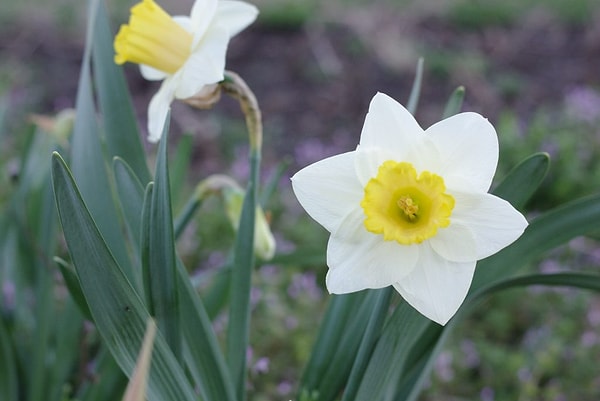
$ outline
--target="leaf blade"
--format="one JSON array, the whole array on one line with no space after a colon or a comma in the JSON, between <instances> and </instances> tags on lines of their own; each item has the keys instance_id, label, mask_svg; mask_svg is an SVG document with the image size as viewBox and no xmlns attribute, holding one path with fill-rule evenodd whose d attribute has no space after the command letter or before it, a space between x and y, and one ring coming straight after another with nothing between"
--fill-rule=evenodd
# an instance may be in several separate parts
<instances>
[{"instance_id":1,"label":"leaf blade","mask_svg":"<svg viewBox=\"0 0 600 401\"><path fill-rule=\"evenodd\" d=\"M149 315L142 302L122 271L107 246L87 209L70 172L61 157L56 152L52 159L52 178L60 220L72 260L76 268L81 287L97 328L118 364L125 373L130 375L134 368L138 350L140 349L145 330L145 323ZM195 400L195 395L185 376L183 371L162 336L157 335L155 346L155 362L151 366L148 394L148 400Z\"/></svg>"}]
</instances>

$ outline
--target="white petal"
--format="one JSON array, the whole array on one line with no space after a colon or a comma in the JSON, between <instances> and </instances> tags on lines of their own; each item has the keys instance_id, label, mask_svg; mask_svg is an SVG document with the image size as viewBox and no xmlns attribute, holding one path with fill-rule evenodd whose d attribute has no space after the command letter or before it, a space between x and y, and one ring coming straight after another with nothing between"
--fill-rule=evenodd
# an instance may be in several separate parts
<instances>
[{"instance_id":1,"label":"white petal","mask_svg":"<svg viewBox=\"0 0 600 401\"><path fill-rule=\"evenodd\" d=\"M180 26L185 30L193 35L194 34L193 23L191 18L187 16L172 16L172 19Z\"/></svg>"},{"instance_id":2,"label":"white petal","mask_svg":"<svg viewBox=\"0 0 600 401\"><path fill-rule=\"evenodd\" d=\"M158 80L162 80L168 77L170 75L169 74L146 65L141 64L139 65L141 74L146 80L154 81Z\"/></svg>"},{"instance_id":3,"label":"white petal","mask_svg":"<svg viewBox=\"0 0 600 401\"><path fill-rule=\"evenodd\" d=\"M202 37L213 21L218 5L218 0L196 0L192 7L190 16L192 28L192 30L195 36Z\"/></svg>"},{"instance_id":4,"label":"white petal","mask_svg":"<svg viewBox=\"0 0 600 401\"><path fill-rule=\"evenodd\" d=\"M174 97L175 86L174 77L171 77L164 80L158 92L153 97L150 102L148 110L148 133L149 131L148 140L151 142L156 142L160 140L168 112L170 108L170 105Z\"/></svg>"},{"instance_id":5,"label":"white petal","mask_svg":"<svg viewBox=\"0 0 600 401\"><path fill-rule=\"evenodd\" d=\"M401 156L410 149L413 143L418 140L423 131L414 118L402 105L390 97L382 93L377 93L371 101L362 131L360 141L360 147L366 148L373 147L387 150Z\"/></svg>"},{"instance_id":6,"label":"white petal","mask_svg":"<svg viewBox=\"0 0 600 401\"><path fill-rule=\"evenodd\" d=\"M364 187L370 179L376 176L381 165L387 160L396 160L397 158L390 152L385 149L371 148L364 149L360 147L356 150L355 165L356 174L362 186Z\"/></svg>"},{"instance_id":7,"label":"white petal","mask_svg":"<svg viewBox=\"0 0 600 401\"><path fill-rule=\"evenodd\" d=\"M175 94L176 98L187 98L193 96L197 93L206 85L213 84L223 80L224 76L225 62L226 53L229 37L226 30L218 27L212 27L205 36L192 53L181 70L181 80Z\"/></svg>"},{"instance_id":8,"label":"white petal","mask_svg":"<svg viewBox=\"0 0 600 401\"><path fill-rule=\"evenodd\" d=\"M393 286L409 304L426 317L444 326L456 312L466 297L471 283L475 268L476 262L456 263L444 259L425 244L421 249L420 259L411 273Z\"/></svg>"},{"instance_id":9,"label":"white petal","mask_svg":"<svg viewBox=\"0 0 600 401\"><path fill-rule=\"evenodd\" d=\"M231 38L252 23L256 18L258 14L258 9L253 5L241 1L227 0L222 0L218 2L215 20L217 24L227 27Z\"/></svg>"},{"instance_id":10,"label":"white petal","mask_svg":"<svg viewBox=\"0 0 600 401\"><path fill-rule=\"evenodd\" d=\"M521 236L528 224L523 215L519 212L508 202L491 194L453 194L457 203L450 220L468 228L473 234L477 249L477 259L482 259L495 253L509 245Z\"/></svg>"},{"instance_id":11,"label":"white petal","mask_svg":"<svg viewBox=\"0 0 600 401\"><path fill-rule=\"evenodd\" d=\"M360 207L360 202L363 195L363 189L357 179L354 170L354 152L349 152L324 159L308 166L298 172L291 178L293 190L300 203L310 216L330 232L334 231L341 223L343 218L353 210Z\"/></svg>"},{"instance_id":12,"label":"white petal","mask_svg":"<svg viewBox=\"0 0 600 401\"><path fill-rule=\"evenodd\" d=\"M469 262L478 260L477 255L477 245L473 233L465 226L458 224L451 220L450 226L439 229L436 235L428 240L433 248L442 258L455 262Z\"/></svg>"},{"instance_id":13,"label":"white petal","mask_svg":"<svg viewBox=\"0 0 600 401\"><path fill-rule=\"evenodd\" d=\"M425 131L426 135L434 142L440 154L440 171L442 171L446 186L459 191L476 192L487 192L491 184L498 163L498 138L495 130L488 120L476 113L462 113L441 121L432 126Z\"/></svg>"},{"instance_id":14,"label":"white petal","mask_svg":"<svg viewBox=\"0 0 600 401\"><path fill-rule=\"evenodd\" d=\"M355 208L351 209L349 213L344 216L341 221L335 229L330 232L340 240L352 242L361 242L366 232L367 232L364 225L365 217L364 211L357 201Z\"/></svg>"},{"instance_id":15,"label":"white petal","mask_svg":"<svg viewBox=\"0 0 600 401\"><path fill-rule=\"evenodd\" d=\"M341 239L336 235L332 235L328 243L327 256L327 263L330 268L326 277L326 284L330 293L340 294L358 291L369 288L382 288L393 284L401 280L412 271L419 257L419 247L402 245L394 241L383 241L383 237L368 232L363 228L359 241L348 241Z\"/></svg>"}]
</instances>

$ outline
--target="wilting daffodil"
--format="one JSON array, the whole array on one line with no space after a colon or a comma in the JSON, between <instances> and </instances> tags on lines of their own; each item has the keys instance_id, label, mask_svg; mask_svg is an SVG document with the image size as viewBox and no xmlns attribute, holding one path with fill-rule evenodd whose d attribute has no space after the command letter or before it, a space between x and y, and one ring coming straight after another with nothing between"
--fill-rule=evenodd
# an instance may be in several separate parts
<instances>
[{"instance_id":1,"label":"wilting daffodil","mask_svg":"<svg viewBox=\"0 0 600 401\"><path fill-rule=\"evenodd\" d=\"M393 285L406 301L425 316L443 325L455 314L465 298L471 283L477 261L493 254L515 241L528 225L526 219L506 201L488 193L498 161L498 140L494 127L477 113L462 113L446 119L424 130L404 107L386 95L379 93L372 99L357 149L319 161L299 171L292 179L293 190L301 204L311 216L331 233L327 251L328 272L325 283L331 293L347 293L369 288L380 288Z\"/></svg>"},{"instance_id":2,"label":"wilting daffodil","mask_svg":"<svg viewBox=\"0 0 600 401\"><path fill-rule=\"evenodd\" d=\"M114 43L116 64L132 62L140 65L142 75L149 80L163 80L161 87L151 100L148 111L148 122L149 140L156 143L160 138L170 104L174 98L184 99L193 96L206 85L217 83L224 78L225 59L227 47L230 39L254 21L258 13L255 7L245 2L230 0L196 0L192 8L190 16L170 16L157 4L152 0L143 0L132 8L129 23L121 26Z\"/></svg>"}]
</instances>

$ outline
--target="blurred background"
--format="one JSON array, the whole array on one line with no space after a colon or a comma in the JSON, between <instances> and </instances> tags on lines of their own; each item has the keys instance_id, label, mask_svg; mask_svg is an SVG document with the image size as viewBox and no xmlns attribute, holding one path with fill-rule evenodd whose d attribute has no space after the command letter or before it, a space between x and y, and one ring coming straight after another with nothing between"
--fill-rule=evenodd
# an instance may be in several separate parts
<instances>
[{"instance_id":1,"label":"blurred background","mask_svg":"<svg viewBox=\"0 0 600 401\"><path fill-rule=\"evenodd\" d=\"M498 180L523 158L538 150L551 154L551 170L544 184L527 208L529 216L600 190L600 0L415 1L405 0L255 0L261 12L257 22L232 40L226 66L240 74L254 91L262 107L265 128L264 180L284 169L277 190L267 205L278 244L278 257L259 268L255 278L251 382L254 401L291 398L315 336L322 308L328 297L324 287L326 233L306 216L290 193L289 176L309 163L356 147L370 99L379 90L406 104L419 56L424 58L423 90L416 118L424 128L439 120L448 96L461 84L467 90L463 111L475 111L489 118L498 131L501 146ZM455 333L439 357L421 400L600 400L600 297L583 291L533 287L501 293L488 299ZM18 170L19 153L32 133L31 113L53 115L74 105L86 26L86 3L74 0L22 0L0 6L0 159L3 170L0 180L0 207L11 191L11 174ZM173 145L190 161L185 184L175 198L181 206L199 179L214 173L227 173L243 183L247 175L245 127L236 103L224 98L212 111L200 111L174 103L172 119ZM234 235L218 202L209 203L179 245L189 267L200 276L222 265ZM553 272L568 269L599 271L600 247L594 238L579 238L526 268L530 271ZM147 102L157 89L156 83L144 81L133 65L124 67L144 138ZM114 30L127 19L133 1L108 0ZM192 0L164 0L159 2L170 14L188 14ZM218 316L214 322L218 331L224 322Z\"/></svg>"}]
</instances>

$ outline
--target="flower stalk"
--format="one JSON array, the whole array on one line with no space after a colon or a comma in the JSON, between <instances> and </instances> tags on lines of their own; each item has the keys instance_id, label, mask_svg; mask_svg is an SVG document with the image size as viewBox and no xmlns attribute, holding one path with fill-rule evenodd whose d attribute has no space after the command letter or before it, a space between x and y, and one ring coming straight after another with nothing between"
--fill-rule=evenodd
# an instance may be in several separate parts
<instances>
[{"instance_id":1,"label":"flower stalk","mask_svg":"<svg viewBox=\"0 0 600 401\"><path fill-rule=\"evenodd\" d=\"M250 152L260 154L260 150L262 146L262 121L261 112L254 94L243 79L237 74L231 71L225 70L225 79L220 83L224 91L239 101L241 109L244 114L249 135Z\"/></svg>"}]
</instances>

